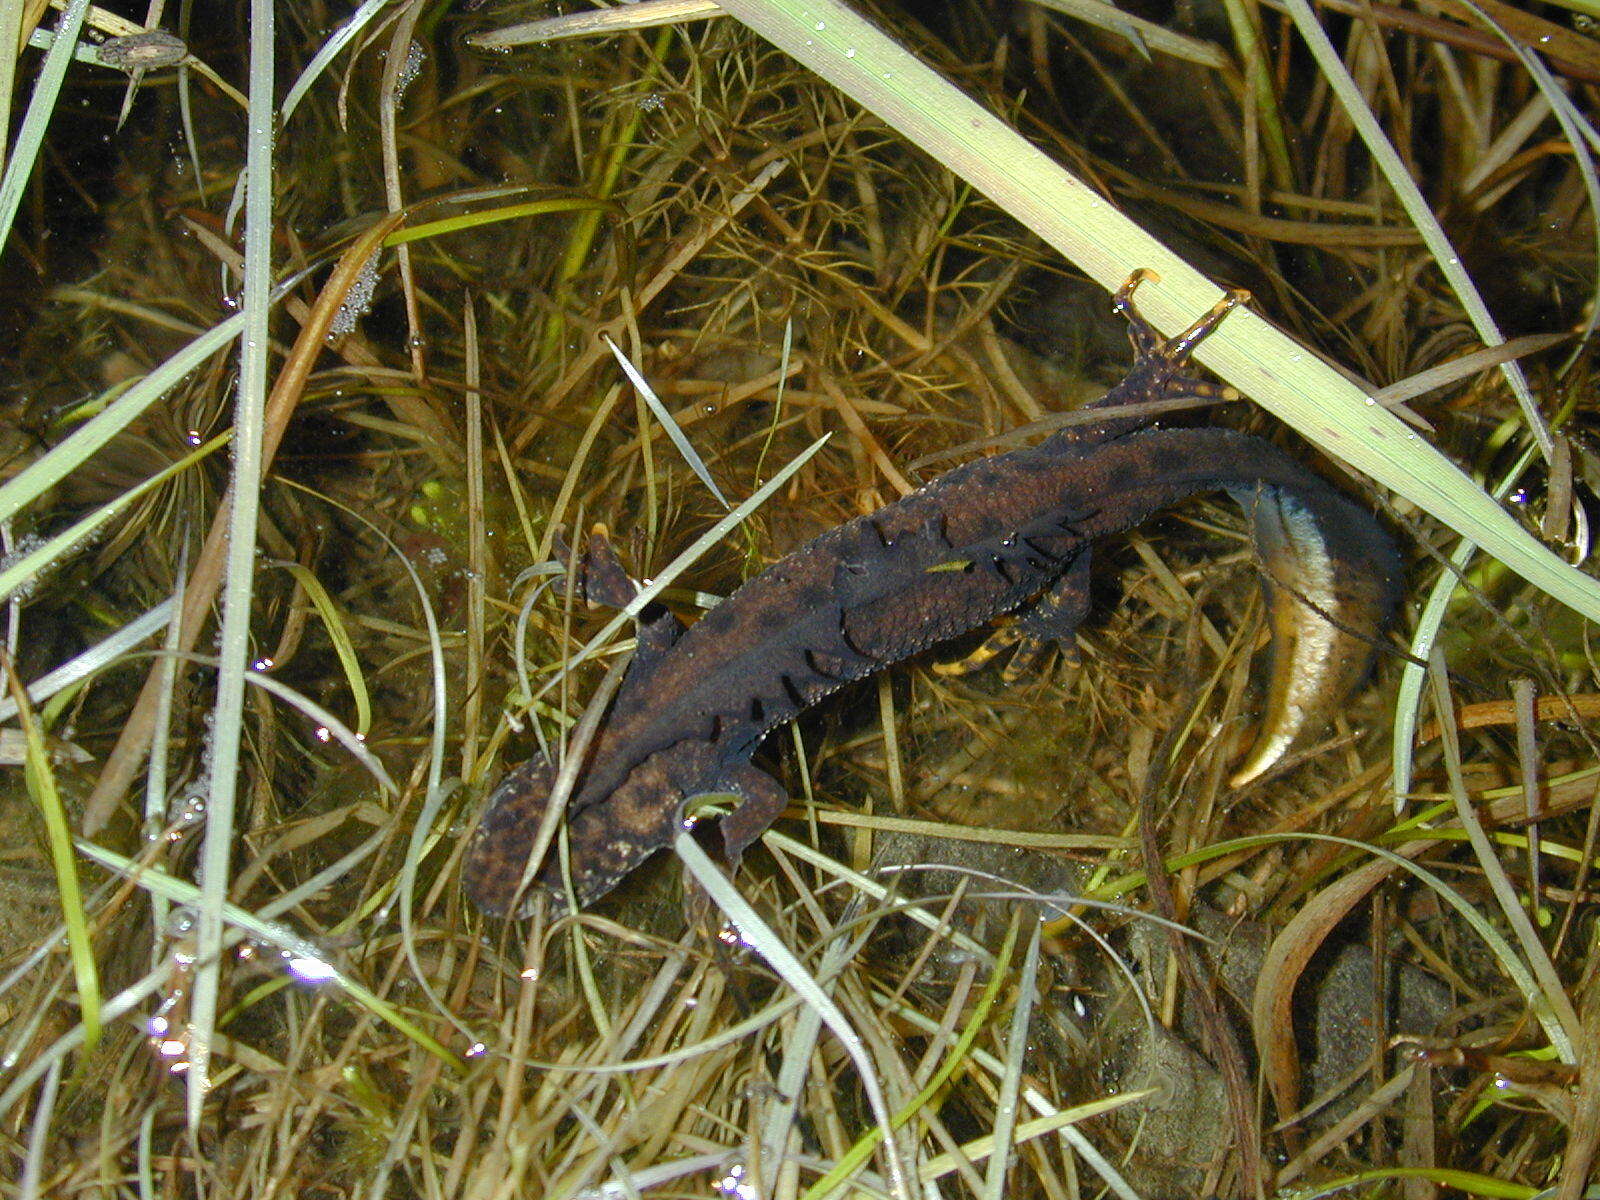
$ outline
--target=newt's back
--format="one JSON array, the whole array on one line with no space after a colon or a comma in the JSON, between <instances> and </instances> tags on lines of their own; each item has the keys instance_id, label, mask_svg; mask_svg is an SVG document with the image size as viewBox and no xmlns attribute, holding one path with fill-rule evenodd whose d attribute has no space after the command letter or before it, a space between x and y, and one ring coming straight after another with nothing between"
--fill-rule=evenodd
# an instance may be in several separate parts
<instances>
[{"instance_id":1,"label":"newt's back","mask_svg":"<svg viewBox=\"0 0 1600 1200\"><path fill-rule=\"evenodd\" d=\"M749 764L760 737L838 688L1014 611L1021 616L1000 638L1009 646L1070 637L1087 607L1089 545L1197 492L1227 490L1247 509L1264 567L1279 659L1269 711L1248 769L1258 775L1358 677L1397 600L1398 556L1374 520L1267 441L1219 429L1144 429L1123 418L1056 434L1042 443L961 466L890 506L828 531L756 576L685 632L671 619L642 627L639 653L579 775L568 813L571 881L576 902L588 904L676 834L687 798L709 792L731 793L744 801L722 824L726 847L734 858L769 826L787 802L781 785ZM549 791L550 771L540 760L515 770L497 789L463 867L469 891L481 908L500 914L513 908ZM1237 300L1231 297L1180 337L1164 342L1131 309L1134 278L1117 296L1138 352L1133 370L1097 404L1109 406L1223 392L1183 371L1188 353ZM559 892L563 881L548 858L540 883Z\"/></svg>"}]
</instances>

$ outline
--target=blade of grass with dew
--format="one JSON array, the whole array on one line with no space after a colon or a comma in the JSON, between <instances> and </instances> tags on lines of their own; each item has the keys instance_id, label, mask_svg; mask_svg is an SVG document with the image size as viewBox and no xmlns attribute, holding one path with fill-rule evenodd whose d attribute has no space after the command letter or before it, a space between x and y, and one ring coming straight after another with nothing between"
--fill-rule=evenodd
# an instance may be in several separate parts
<instances>
[{"instance_id":1,"label":"blade of grass with dew","mask_svg":"<svg viewBox=\"0 0 1600 1200\"><path fill-rule=\"evenodd\" d=\"M145 777L142 830L146 838L157 838L168 821L168 783L173 732L172 721L182 649L181 645L182 617L192 542L192 530L186 527L182 537L174 575L173 592L166 603L171 612L162 641L162 659L153 674L159 683L160 690ZM168 928L170 905L160 897L150 896L151 926L160 931ZM153 970L159 967L167 947L161 938L150 938L149 965Z\"/></svg>"},{"instance_id":2,"label":"blade of grass with dew","mask_svg":"<svg viewBox=\"0 0 1600 1200\"><path fill-rule=\"evenodd\" d=\"M897 1144L893 1141L891 1118L882 1089L864 1045L835 1001L824 991L778 935L760 917L688 831L680 830L673 840L673 848L686 869L733 924L747 944L765 959L769 966L821 1016L853 1062L877 1127L856 1145L863 1148L846 1169L844 1159L829 1177L845 1178L870 1156L879 1139L884 1139L890 1177L899 1200L911 1200L908 1181ZM820 1194L815 1184L804 1200L812 1200Z\"/></svg>"},{"instance_id":3,"label":"blade of grass with dew","mask_svg":"<svg viewBox=\"0 0 1600 1200\"><path fill-rule=\"evenodd\" d=\"M632 1054L641 1041L655 1040L650 1036L675 1019L673 996L694 995L698 990L692 974L685 978L692 955L682 943L663 949L663 955L651 979L635 989L624 1022L611 1036L587 1045L581 1057L591 1063L611 1065ZM592 1096L602 1090L597 1079L587 1078L579 1082L567 1102L577 1100L582 1092ZM519 1040L510 1054L524 1071L526 1043ZM711 1022L691 1030L684 1030L674 1042L702 1034ZM569 1190L567 1185L559 1184L550 1190L559 1196ZM619 1178L627 1178L627 1167L617 1172ZM568 1179L585 1171L580 1167L576 1173L568 1172ZM613 1155L613 1171L618 1166ZM688 1061L686 1057L674 1066Z\"/></svg>"},{"instance_id":4,"label":"blade of grass with dew","mask_svg":"<svg viewBox=\"0 0 1600 1200\"><path fill-rule=\"evenodd\" d=\"M60 1061L52 1064L46 1074L44 1084L41 1088L23 1158L23 1164L18 1194L19 1200L37 1200L41 1195L40 1186L47 1163L51 1119L55 1112L62 1066Z\"/></svg>"},{"instance_id":5,"label":"blade of grass with dew","mask_svg":"<svg viewBox=\"0 0 1600 1200\"><path fill-rule=\"evenodd\" d=\"M1480 937L1528 1003L1563 1062L1573 1062L1574 1047L1561 1022L1555 1019L1533 974L1492 922L1461 894L1448 886L1440 877L1397 852L1373 844L1327 834L1298 832L1254 835L1228 840L1168 857L1167 868L1174 873L1227 856L1238 851L1300 840L1330 843L1381 859L1392 868L1402 869L1440 895ZM1097 890L1097 899L1123 895L1144 885L1144 871L1135 871ZM1419 829L1412 841L1425 841L1433 836L1430 830Z\"/></svg>"},{"instance_id":6,"label":"blade of grass with dew","mask_svg":"<svg viewBox=\"0 0 1600 1200\"><path fill-rule=\"evenodd\" d=\"M817 814L821 822L843 828L869 828L879 833L896 832L935 837L945 841L991 843L1009 839L1016 847L1052 851L1126 852L1132 845L1130 838L1112 835L1064 833L1042 833L1009 829L997 826L957 825L939 821L866 813L854 810L829 810Z\"/></svg>"},{"instance_id":7,"label":"blade of grass with dew","mask_svg":"<svg viewBox=\"0 0 1600 1200\"><path fill-rule=\"evenodd\" d=\"M1219 289L1070 173L839 0L726 0L725 9L895 128L913 144L968 181L1108 289L1119 286L1136 266L1156 269L1163 282L1140 293L1141 310L1162 330L1180 330L1219 298ZM1543 547L1466 475L1337 372L1248 310L1238 310L1198 348L1198 359L1329 453L1443 520L1523 578L1592 620L1600 621L1600 585Z\"/></svg>"},{"instance_id":8,"label":"blade of grass with dew","mask_svg":"<svg viewBox=\"0 0 1600 1200\"><path fill-rule=\"evenodd\" d=\"M1050 9L1127 40L1131 45L1214 70L1224 70L1232 64L1229 54L1214 42L1180 33L1156 22L1123 12L1108 0L1034 0L1038 7Z\"/></svg>"},{"instance_id":9,"label":"blade of grass with dew","mask_svg":"<svg viewBox=\"0 0 1600 1200\"><path fill-rule=\"evenodd\" d=\"M763 1176L751 1176L749 1183L760 1195L770 1195L780 1190L777 1173L787 1161L787 1148L796 1135L799 1115L811 1088L807 1080L823 1061L815 1056L815 1048L823 1026L820 1013L808 1005L801 1009L782 1037L783 1054L775 1078L776 1094L763 1115L757 1143ZM814 972L820 986L832 990L840 976L854 963L877 930L877 919L861 920L853 937L844 936L846 929L834 924L818 912L823 923L817 942L824 947ZM853 905L844 911L860 915ZM888 915L881 911L873 917Z\"/></svg>"},{"instance_id":10,"label":"blade of grass with dew","mask_svg":"<svg viewBox=\"0 0 1600 1200\"><path fill-rule=\"evenodd\" d=\"M1553 4L1595 19L1600 19L1600 0L1550 0Z\"/></svg>"},{"instance_id":11,"label":"blade of grass with dew","mask_svg":"<svg viewBox=\"0 0 1600 1200\"><path fill-rule=\"evenodd\" d=\"M1505 921L1520 945L1524 961L1538 983L1544 1000L1544 1010L1561 1023L1575 1046L1583 1039L1583 1025L1527 909L1523 905L1474 808L1462 769L1461 747L1455 722L1455 707L1441 653L1436 649L1428 671L1434 699L1435 714L1439 723L1446 777L1457 817Z\"/></svg>"},{"instance_id":12,"label":"blade of grass with dew","mask_svg":"<svg viewBox=\"0 0 1600 1200\"><path fill-rule=\"evenodd\" d=\"M364 737L352 730L333 714L305 696L277 679L258 671L251 670L244 674L244 681L260 687L296 709L319 729L338 742L361 763L385 791L391 795L399 795L399 790L380 760L365 743Z\"/></svg>"},{"instance_id":13,"label":"blade of grass with dew","mask_svg":"<svg viewBox=\"0 0 1600 1200\"><path fill-rule=\"evenodd\" d=\"M1398 853L1374 845L1332 835L1302 832L1291 834L1258 835L1232 840L1170 858L1170 869L1177 871L1226 854L1238 849L1302 840L1339 845L1383 860L1388 866L1404 870L1445 900L1480 938L1519 991L1562 1061L1569 1064L1576 1063L1575 1048L1562 1023L1556 1019L1544 993L1533 974L1489 918L1469 900L1434 873Z\"/></svg>"},{"instance_id":14,"label":"blade of grass with dew","mask_svg":"<svg viewBox=\"0 0 1600 1200\"><path fill-rule=\"evenodd\" d=\"M43 51L48 51L56 44L56 35L53 31L36 27L29 34L27 44L32 48ZM81 41L73 46L72 57L75 61L91 66L101 65L96 47ZM5 8L20 11L20 6L8 5Z\"/></svg>"},{"instance_id":15,"label":"blade of grass with dew","mask_svg":"<svg viewBox=\"0 0 1600 1200\"><path fill-rule=\"evenodd\" d=\"M769 162L747 183L708 217L684 241L680 241L636 294L634 310L641 312L654 302L691 262L743 212L788 165L787 159L777 158ZM606 352L597 338L587 338L582 348L544 396L546 406L556 406L575 389ZM521 453L543 423L536 420L526 424L510 445L514 453ZM627 316L614 318L606 327L617 333L627 326Z\"/></svg>"},{"instance_id":16,"label":"blade of grass with dew","mask_svg":"<svg viewBox=\"0 0 1600 1200\"><path fill-rule=\"evenodd\" d=\"M1411 752L1426 674L1420 663L1428 660L1461 573L1465 571L1472 557L1470 546L1462 546L1450 555L1447 569L1430 594L1410 650L1412 659L1403 668L1396 703L1396 718L1391 747L1391 802L1396 815L1403 810L1411 783ZM1524 47L1507 39L1552 105L1552 109L1574 149L1581 177L1590 196L1591 217L1600 222L1600 206L1596 202L1597 184L1592 160L1581 144L1586 138L1593 141L1593 127L1572 110L1571 102L1556 85L1541 62ZM1533 455L1526 453L1492 494L1500 500L1520 480ZM1591 331L1600 315L1600 308L1591 303L1588 326Z\"/></svg>"},{"instance_id":17,"label":"blade of grass with dew","mask_svg":"<svg viewBox=\"0 0 1600 1200\"><path fill-rule=\"evenodd\" d=\"M1281 1193L1282 1200L1317 1200L1321 1198L1352 1194L1369 1194L1356 1191L1361 1185L1411 1179L1431 1182L1442 1188L1461 1191L1468 1195L1486 1197L1490 1200L1530 1200L1539 1195L1553 1195L1553 1188L1545 1191L1473 1172L1442 1167L1389 1167L1346 1176L1302 1189L1293 1189Z\"/></svg>"},{"instance_id":18,"label":"blade of grass with dew","mask_svg":"<svg viewBox=\"0 0 1600 1200\"><path fill-rule=\"evenodd\" d=\"M90 6L88 0L69 0L56 27L56 41L47 52L9 158L0 177L0 250L7 246L17 212L40 155L47 129L73 56L74 49Z\"/></svg>"},{"instance_id":19,"label":"blade of grass with dew","mask_svg":"<svg viewBox=\"0 0 1600 1200\"><path fill-rule=\"evenodd\" d=\"M1143 1200L1102 1153L1073 1124L1060 1128L1061 1139L1098 1174L1109 1190L1122 1200ZM937 1023L899 995L874 992L872 998L884 1012L927 1034L940 1038L947 1036ZM1023 1096L1028 1106L1045 1118L1063 1113L1052 1100L1032 1085L1024 1085ZM993 1054L975 1045L970 1050L971 1060L992 1076L1001 1077L1005 1067ZM1130 1099L1136 1099L1148 1093L1130 1093Z\"/></svg>"},{"instance_id":20,"label":"blade of grass with dew","mask_svg":"<svg viewBox=\"0 0 1600 1200\"><path fill-rule=\"evenodd\" d=\"M1404 811L1410 793L1412 777L1412 758L1421 710L1421 695L1427 684L1427 671L1408 662L1402 670L1396 692L1394 721L1391 742L1391 807L1397 817ZM1430 659L1464 575L1477 551L1471 541L1463 541L1452 549L1445 561L1444 570L1429 591L1412 631L1409 651L1413 658L1424 663ZM1530 444L1491 493L1497 500L1506 496L1531 466L1537 454L1537 447Z\"/></svg>"},{"instance_id":21,"label":"blade of grass with dew","mask_svg":"<svg viewBox=\"0 0 1600 1200\"><path fill-rule=\"evenodd\" d=\"M355 735L364 741L371 728L371 701L359 660L337 606L318 577L301 563L279 559L271 564L282 568L291 574L316 609L343 671L356 711Z\"/></svg>"},{"instance_id":22,"label":"blade of grass with dew","mask_svg":"<svg viewBox=\"0 0 1600 1200\"><path fill-rule=\"evenodd\" d=\"M858 873L816 848L774 830L769 830L763 836L763 841L848 885L854 890L880 902L890 898L891 889L875 878ZM1064 904L1101 909L1122 918L1136 917L1191 936L1199 936L1185 926L1145 913L1133 911L1106 898L1124 894L1142 885L1143 873L1118 881L1093 895L1073 895L1064 899L1057 893L1015 891L1002 898L1040 902L1059 908ZM954 929L943 935L964 954L988 961L991 954L980 943ZM915 905L898 910L901 915L931 930L941 929L938 919L920 907ZM1012 886L1004 877L965 868L962 874ZM1011 831L995 831L997 835L1009 835ZM984 893L999 899L999 893Z\"/></svg>"},{"instance_id":23,"label":"blade of grass with dew","mask_svg":"<svg viewBox=\"0 0 1600 1200\"><path fill-rule=\"evenodd\" d=\"M965 1162L975 1165L994 1156L997 1146L1005 1145L1007 1153L1028 1142L1053 1133L1064 1132L1066 1127L1096 1118L1144 1100L1156 1094L1156 1089L1148 1088L1118 1093L1112 1096L1088 1102L1019 1124L1013 1129L1009 1143L1002 1143L997 1133L985 1134L961 1145L958 1150ZM959 1170L954 1155L947 1152L926 1160L922 1165L920 1179L926 1185Z\"/></svg>"},{"instance_id":24,"label":"blade of grass with dew","mask_svg":"<svg viewBox=\"0 0 1600 1200\"><path fill-rule=\"evenodd\" d=\"M0 1093L0 1116L6 1116L29 1089L55 1065L84 1045L84 1025L80 1023L68 1029L44 1050L17 1062L5 1088ZM150 972L136 983L115 994L102 1006L99 1016L102 1027L125 1015L167 985L169 973L164 969L159 972Z\"/></svg>"},{"instance_id":25,"label":"blade of grass with dew","mask_svg":"<svg viewBox=\"0 0 1600 1200\"><path fill-rule=\"evenodd\" d=\"M479 743L483 715L487 648L489 559L485 482L486 465L482 381L482 353L479 336L477 300L470 291L462 299L465 405L463 416L467 530L466 547L465 697L460 720L461 727L459 776L463 781L478 777Z\"/></svg>"},{"instance_id":26,"label":"blade of grass with dew","mask_svg":"<svg viewBox=\"0 0 1600 1200\"><path fill-rule=\"evenodd\" d=\"M234 426L234 448L226 545L219 655L210 739L206 824L199 852L199 890L195 938L196 954L190 1009L190 1065L185 1078L187 1129L198 1139L210 1084L210 1050L221 986L223 910L228 892L243 725L268 390L274 166L275 5L272 0L250 0L245 169L239 179L245 189L244 256L241 314L245 319Z\"/></svg>"},{"instance_id":27,"label":"blade of grass with dew","mask_svg":"<svg viewBox=\"0 0 1600 1200\"><path fill-rule=\"evenodd\" d=\"M563 1062L524 1058L518 1059L526 1069L552 1073L616 1075L630 1074L680 1066L692 1058L707 1055L762 1032L805 1002L802 998L791 992L738 1022L718 1027L717 1032L698 1041L684 1044L662 1053L618 1062Z\"/></svg>"},{"instance_id":28,"label":"blade of grass with dew","mask_svg":"<svg viewBox=\"0 0 1600 1200\"><path fill-rule=\"evenodd\" d=\"M332 984L363 1009L454 1069L464 1070L463 1060L402 1014L400 1010L333 965L317 946L273 921L225 901L220 912L225 921L246 936L281 950L290 969L306 982ZM179 905L198 907L203 901L203 890L192 883L142 865L95 843L80 839L75 843L79 852L110 870L130 878L141 887Z\"/></svg>"},{"instance_id":29,"label":"blade of grass with dew","mask_svg":"<svg viewBox=\"0 0 1600 1200\"><path fill-rule=\"evenodd\" d=\"M188 164L195 182L196 196L200 205L206 209L210 206L209 186L204 163L201 156L199 135L197 134L194 110L194 96L193 75L186 65L180 65L177 77L178 121L183 133L185 149L188 156Z\"/></svg>"},{"instance_id":30,"label":"blade of grass with dew","mask_svg":"<svg viewBox=\"0 0 1600 1200\"><path fill-rule=\"evenodd\" d=\"M384 204L391 213L407 209L404 184L410 178L400 152L401 106L416 73L403 69L418 44L414 38L415 30L424 13L425 5L408 4L396 6L386 23L387 34L377 98L377 146L380 154ZM395 262L407 332L406 346L413 376L420 381L428 376L428 343L422 322L421 301L410 247L403 245L396 249ZM458 434L445 414L425 404L416 411L427 414L428 428L437 427L441 451L447 447L459 450Z\"/></svg>"},{"instance_id":31,"label":"blade of grass with dew","mask_svg":"<svg viewBox=\"0 0 1600 1200\"><path fill-rule=\"evenodd\" d=\"M330 36L324 40L317 52L296 79L286 94L279 112L279 125L286 128L291 117L309 90L350 43L355 40L382 11L390 6L389 0L364 0L360 7Z\"/></svg>"},{"instance_id":32,"label":"blade of grass with dew","mask_svg":"<svg viewBox=\"0 0 1600 1200\"><path fill-rule=\"evenodd\" d=\"M211 454L230 440L232 434L224 432L150 478L82 518L66 529L0 566L0 600L32 584L38 576L90 539L100 527L149 492Z\"/></svg>"},{"instance_id":33,"label":"blade of grass with dew","mask_svg":"<svg viewBox=\"0 0 1600 1200\"><path fill-rule=\"evenodd\" d=\"M514 597L526 583L534 582L518 607L512 642L513 663L516 674L516 686L507 698L507 711L532 706L547 710L548 714L564 725L570 720L547 705L537 705L533 697L533 686L528 671L527 630L536 604L543 593L564 570L563 566L553 563L542 563L521 572L508 593Z\"/></svg>"},{"instance_id":34,"label":"blade of grass with dew","mask_svg":"<svg viewBox=\"0 0 1600 1200\"><path fill-rule=\"evenodd\" d=\"M780 425L792 360L794 320L790 317L785 319L783 339L781 343L775 393L770 421L758 455L753 478L757 480L761 478L766 458Z\"/></svg>"},{"instance_id":35,"label":"blade of grass with dew","mask_svg":"<svg viewBox=\"0 0 1600 1200\"><path fill-rule=\"evenodd\" d=\"M102 314L130 317L137 321L190 338L198 337L202 332L214 332L218 326L205 326L158 307L98 291L90 287L70 284L58 284L50 290L49 297L56 302L80 305L96 317ZM131 387L148 376L138 375L76 403L69 403L51 413L45 430L52 438L82 419L97 414ZM235 327L241 323L239 318L233 318Z\"/></svg>"},{"instance_id":36,"label":"blade of grass with dew","mask_svg":"<svg viewBox=\"0 0 1600 1200\"><path fill-rule=\"evenodd\" d=\"M570 288L589 259L599 227L599 213L582 214L573 224L551 291L554 302L543 328L539 354L541 362L553 358L566 329L566 306ZM613 120L607 120L602 127L602 138L609 137L609 146L596 146L593 157L603 157L597 177L592 180L596 199L608 199L614 193L629 155L638 152L639 129L646 110L642 103L612 109ZM656 35L638 86L647 86L663 69L662 60L673 33L672 27L663 27Z\"/></svg>"},{"instance_id":37,"label":"blade of grass with dew","mask_svg":"<svg viewBox=\"0 0 1600 1200\"><path fill-rule=\"evenodd\" d=\"M552 552L557 524L568 520L567 510L578 487L581 466L585 463L601 431L605 427L613 409L622 397L621 384L612 384L598 400L566 467L565 475L547 515L547 526L538 551L539 558L548 558Z\"/></svg>"},{"instance_id":38,"label":"blade of grass with dew","mask_svg":"<svg viewBox=\"0 0 1600 1200\"><path fill-rule=\"evenodd\" d=\"M100 1039L101 991L93 944L76 865L67 815L56 785L39 727L19 680L7 664L6 671L8 685L26 741L25 786L42 816L58 895L66 926L68 947L78 998L86 1048L93 1049Z\"/></svg>"},{"instance_id":39,"label":"blade of grass with dew","mask_svg":"<svg viewBox=\"0 0 1600 1200\"><path fill-rule=\"evenodd\" d=\"M1552 113L1565 136L1588 201L1587 206L1592 235L1600 245L1600 183L1591 149L1600 145L1600 133L1554 77L1542 59L1527 45L1514 38L1492 18L1469 0L1469 5L1517 57L1549 104ZM1591 289L1587 316L1579 342L1586 342L1600 323L1600 279L1596 279ZM1570 366L1582 352L1582 345L1574 348L1566 366Z\"/></svg>"},{"instance_id":40,"label":"blade of grass with dew","mask_svg":"<svg viewBox=\"0 0 1600 1200\"><path fill-rule=\"evenodd\" d=\"M729 509L730 505L711 476L707 466L643 374L638 370L616 342L607 334L601 335L624 373L643 399L685 461L724 509Z\"/></svg>"},{"instance_id":41,"label":"blade of grass with dew","mask_svg":"<svg viewBox=\"0 0 1600 1200\"><path fill-rule=\"evenodd\" d=\"M467 44L480 49L506 49L565 39L623 32L669 24L677 25L690 20L717 18L725 15L713 0L637 0L619 7L579 11L554 17L541 18L466 36Z\"/></svg>"},{"instance_id":42,"label":"blade of grass with dew","mask_svg":"<svg viewBox=\"0 0 1600 1200\"><path fill-rule=\"evenodd\" d=\"M1246 137L1252 137L1264 152L1270 168L1266 188L1292 190L1295 185L1295 174L1276 92L1273 88L1270 53L1261 46L1258 5L1240 0L1223 0L1222 5L1233 36L1235 62L1242 64L1244 101L1255 111L1255 129L1246 121ZM1252 148L1245 163L1247 193L1252 204L1259 204L1264 189L1257 157Z\"/></svg>"},{"instance_id":43,"label":"blade of grass with dew","mask_svg":"<svg viewBox=\"0 0 1600 1200\"><path fill-rule=\"evenodd\" d=\"M0 164L5 163L9 147L7 143L11 128L11 115L20 59L23 6L18 3L0 4Z\"/></svg>"},{"instance_id":44,"label":"blade of grass with dew","mask_svg":"<svg viewBox=\"0 0 1600 1200\"><path fill-rule=\"evenodd\" d=\"M405 218L402 212L379 217L347 246L316 298L277 377L268 403L263 459L274 453L304 389L332 322L368 261L377 242ZM103 826L123 799L150 746L160 682L152 672L134 702L82 810L82 828L91 834ZM192 649L210 612L224 573L228 526L233 507L230 501L216 512L189 577L182 619L180 649ZM274 300L280 299L312 269L308 267L294 273L273 291Z\"/></svg>"}]
</instances>

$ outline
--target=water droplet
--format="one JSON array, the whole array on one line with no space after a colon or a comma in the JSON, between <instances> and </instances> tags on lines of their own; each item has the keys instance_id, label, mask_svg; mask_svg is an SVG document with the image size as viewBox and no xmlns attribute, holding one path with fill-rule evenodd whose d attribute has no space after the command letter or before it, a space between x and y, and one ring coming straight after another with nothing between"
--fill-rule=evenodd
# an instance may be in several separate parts
<instances>
[{"instance_id":1,"label":"water droplet","mask_svg":"<svg viewBox=\"0 0 1600 1200\"><path fill-rule=\"evenodd\" d=\"M287 969L303 982L315 984L329 981L336 977L336 972L330 964L314 957L295 955L285 951L284 955Z\"/></svg>"}]
</instances>

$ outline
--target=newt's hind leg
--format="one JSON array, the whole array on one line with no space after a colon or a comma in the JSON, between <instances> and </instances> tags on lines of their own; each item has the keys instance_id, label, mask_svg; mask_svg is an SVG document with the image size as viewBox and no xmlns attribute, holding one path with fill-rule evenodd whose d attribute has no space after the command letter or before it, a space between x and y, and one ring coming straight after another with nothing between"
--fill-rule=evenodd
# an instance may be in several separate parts
<instances>
[{"instance_id":1,"label":"newt's hind leg","mask_svg":"<svg viewBox=\"0 0 1600 1200\"><path fill-rule=\"evenodd\" d=\"M996 626L983 642L967 655L958 660L935 662L932 666L933 671L940 676L951 677L974 673L988 665L993 659L1019 644L1025 635L1016 617L1003 617L998 619Z\"/></svg>"},{"instance_id":2,"label":"newt's hind leg","mask_svg":"<svg viewBox=\"0 0 1600 1200\"><path fill-rule=\"evenodd\" d=\"M1086 546L1074 556L1056 583L1019 616L1017 624L1024 630L1018 648L1002 674L1003 680L1009 682L1019 676L1053 640L1071 661L1077 662L1076 631L1088 614L1091 598L1090 575L1090 551Z\"/></svg>"},{"instance_id":3,"label":"newt's hind leg","mask_svg":"<svg viewBox=\"0 0 1600 1200\"><path fill-rule=\"evenodd\" d=\"M1165 339L1139 312L1133 300L1134 292L1144 282L1155 282L1159 278L1154 271L1142 268L1135 271L1116 293L1113 300L1113 308L1128 321L1130 341L1135 351L1135 364L1129 376L1130 382L1138 375L1146 393L1140 399L1155 399L1178 396L1209 400L1236 400L1240 394L1233 388L1202 379L1186 372L1188 361L1196 345L1212 333L1229 312L1249 299L1249 293L1242 289L1230 289L1222 299L1184 331L1170 339Z\"/></svg>"},{"instance_id":4,"label":"newt's hind leg","mask_svg":"<svg viewBox=\"0 0 1600 1200\"><path fill-rule=\"evenodd\" d=\"M1075 555L1055 583L1019 614L998 627L978 648L961 660L933 665L937 674L948 676L970 673L980 669L1006 650L1012 650L1011 658L1002 670L1002 681L1012 682L1031 666L1052 641L1059 643L1064 654L1076 656L1075 632L1087 614L1090 601L1089 551L1085 548Z\"/></svg>"},{"instance_id":5,"label":"newt's hind leg","mask_svg":"<svg viewBox=\"0 0 1600 1200\"><path fill-rule=\"evenodd\" d=\"M604 524L595 524L587 541L575 558L563 535L556 533L553 549L556 559L564 565L571 564L578 596L593 604L613 608L623 608L635 597L638 587L623 566L609 539L609 531Z\"/></svg>"},{"instance_id":6,"label":"newt's hind leg","mask_svg":"<svg viewBox=\"0 0 1600 1200\"><path fill-rule=\"evenodd\" d=\"M1128 321L1128 336L1138 360L1158 354L1164 344L1164 340L1158 330L1139 313L1133 301L1134 292L1144 282L1159 282L1159 275L1151 269L1141 268L1135 270L1113 296L1113 309Z\"/></svg>"}]
</instances>

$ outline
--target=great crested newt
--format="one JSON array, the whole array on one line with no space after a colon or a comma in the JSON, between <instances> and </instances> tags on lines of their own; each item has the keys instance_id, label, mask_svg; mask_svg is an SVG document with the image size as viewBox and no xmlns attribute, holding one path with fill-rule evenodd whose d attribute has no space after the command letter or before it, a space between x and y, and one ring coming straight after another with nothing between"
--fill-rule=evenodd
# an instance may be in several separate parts
<instances>
[{"instance_id":1,"label":"great crested newt","mask_svg":"<svg viewBox=\"0 0 1600 1200\"><path fill-rule=\"evenodd\" d=\"M733 861L773 823L789 801L783 785L751 764L761 738L837 689L1007 614L1015 614L969 662L980 662L1005 644L1026 652L1052 639L1070 640L1088 608L1090 547L1197 493L1227 491L1248 516L1266 590L1275 654L1262 727L1232 783L1252 781L1280 759L1298 736L1321 725L1367 669L1373 645L1398 608L1400 562L1394 544L1374 518L1266 440L1225 429L1148 427L1138 418L1111 415L1101 422L1064 427L1039 443L958 466L896 502L829 530L762 571L687 629L663 605L651 604L639 614L637 649L574 784L566 815L572 896L581 907L604 895L681 829L687 800L703 793L732 794L742 803L720 822L726 852ZM466 852L462 878L471 901L490 915L524 914L532 904L529 877L564 906L566 893L556 851L531 872L529 859L555 775L542 756L512 769L495 788ZM1190 353L1246 295L1232 292L1184 333L1167 341L1134 309L1133 291L1151 273L1140 271L1118 291L1113 305L1126 318L1136 358L1128 374L1090 408L1110 408L1176 398L1234 398L1237 393L1189 374ZM591 540L583 571L589 599L620 606L635 592L603 535Z\"/></svg>"}]
</instances>

